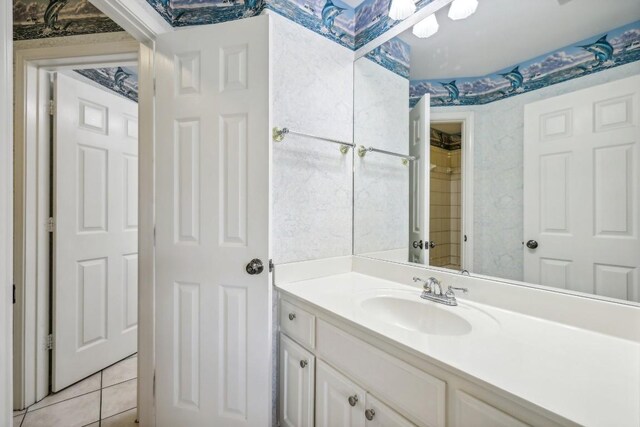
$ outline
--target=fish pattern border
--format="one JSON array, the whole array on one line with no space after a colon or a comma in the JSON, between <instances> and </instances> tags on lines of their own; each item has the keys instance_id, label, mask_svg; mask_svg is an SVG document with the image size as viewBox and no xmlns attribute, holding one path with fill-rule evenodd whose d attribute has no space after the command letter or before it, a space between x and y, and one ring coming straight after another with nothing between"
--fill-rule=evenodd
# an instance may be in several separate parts
<instances>
[{"instance_id":1,"label":"fish pattern border","mask_svg":"<svg viewBox=\"0 0 640 427\"><path fill-rule=\"evenodd\" d=\"M422 96L428 92L431 96L431 106L438 106L482 105L602 71L640 60L640 20L632 23L572 44L524 62L484 76L451 79L445 78L410 81L410 107L415 106Z\"/></svg>"}]
</instances>

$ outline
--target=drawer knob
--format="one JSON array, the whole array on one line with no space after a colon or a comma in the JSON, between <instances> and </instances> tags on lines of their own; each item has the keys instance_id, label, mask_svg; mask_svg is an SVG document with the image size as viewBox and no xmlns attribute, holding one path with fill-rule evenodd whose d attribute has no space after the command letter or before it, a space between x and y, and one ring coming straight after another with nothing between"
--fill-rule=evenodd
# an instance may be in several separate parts
<instances>
[{"instance_id":1,"label":"drawer knob","mask_svg":"<svg viewBox=\"0 0 640 427\"><path fill-rule=\"evenodd\" d=\"M294 313L289 313L288 317L290 321L292 321L296 318L296 314Z\"/></svg>"},{"instance_id":2,"label":"drawer knob","mask_svg":"<svg viewBox=\"0 0 640 427\"><path fill-rule=\"evenodd\" d=\"M355 395L351 396L348 397L348 403L349 401L350 406L355 407L358 401L358 397L356 393Z\"/></svg>"},{"instance_id":3,"label":"drawer knob","mask_svg":"<svg viewBox=\"0 0 640 427\"><path fill-rule=\"evenodd\" d=\"M300 362L300 366L301 368L305 368L308 364L308 361L306 360L301 360Z\"/></svg>"},{"instance_id":4,"label":"drawer knob","mask_svg":"<svg viewBox=\"0 0 640 427\"><path fill-rule=\"evenodd\" d=\"M365 411L365 415L366 419L370 421L374 419L375 415L375 410L373 409L369 409Z\"/></svg>"}]
</instances>

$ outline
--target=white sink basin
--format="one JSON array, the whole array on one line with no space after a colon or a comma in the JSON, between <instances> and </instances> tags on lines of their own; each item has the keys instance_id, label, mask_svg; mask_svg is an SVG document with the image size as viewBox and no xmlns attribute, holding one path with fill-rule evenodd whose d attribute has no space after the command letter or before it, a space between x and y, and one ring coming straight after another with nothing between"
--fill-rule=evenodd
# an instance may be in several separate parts
<instances>
[{"instance_id":1,"label":"white sink basin","mask_svg":"<svg viewBox=\"0 0 640 427\"><path fill-rule=\"evenodd\" d=\"M406 330L415 331L431 335L456 336L469 334L475 329L481 329L486 330L488 325L492 329L497 328L497 322L487 314L464 303L459 302L459 306L448 306L419 298L419 293L396 291L392 292L386 291L367 295L359 299L359 306L364 312L380 321L397 326Z\"/></svg>"}]
</instances>

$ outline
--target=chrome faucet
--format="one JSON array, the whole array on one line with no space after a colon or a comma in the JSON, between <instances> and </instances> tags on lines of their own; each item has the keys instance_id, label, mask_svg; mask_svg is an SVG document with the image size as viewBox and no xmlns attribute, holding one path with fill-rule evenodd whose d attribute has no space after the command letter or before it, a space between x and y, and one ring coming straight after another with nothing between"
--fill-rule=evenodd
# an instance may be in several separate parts
<instances>
[{"instance_id":1,"label":"chrome faucet","mask_svg":"<svg viewBox=\"0 0 640 427\"><path fill-rule=\"evenodd\" d=\"M451 306L458 306L454 291L455 289L465 293L469 292L467 288L460 288L449 286L446 292L443 293L442 289L442 285L440 281L433 277L426 280L424 280L418 277L413 277L413 282L420 282L424 283L423 287L423 291L420 297L424 299L440 303Z\"/></svg>"}]
</instances>

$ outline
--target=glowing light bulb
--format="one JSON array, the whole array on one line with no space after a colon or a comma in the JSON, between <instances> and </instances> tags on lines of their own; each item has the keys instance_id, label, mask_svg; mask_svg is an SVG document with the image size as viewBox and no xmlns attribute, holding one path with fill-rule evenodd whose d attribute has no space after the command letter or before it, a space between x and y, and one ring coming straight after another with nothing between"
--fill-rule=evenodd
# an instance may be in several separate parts
<instances>
[{"instance_id":1,"label":"glowing light bulb","mask_svg":"<svg viewBox=\"0 0 640 427\"><path fill-rule=\"evenodd\" d=\"M413 26L413 30L412 31L414 35L420 38L427 38L433 35L438 31L439 27L435 14L432 14L420 22Z\"/></svg>"},{"instance_id":2,"label":"glowing light bulb","mask_svg":"<svg viewBox=\"0 0 640 427\"><path fill-rule=\"evenodd\" d=\"M475 12L478 6L478 0L454 0L451 4L448 14L448 17L453 20L459 20L467 18Z\"/></svg>"},{"instance_id":3,"label":"glowing light bulb","mask_svg":"<svg viewBox=\"0 0 640 427\"><path fill-rule=\"evenodd\" d=\"M413 0L392 0L390 8L388 15L391 19L396 20L403 20L407 18L413 14L416 10L416 6Z\"/></svg>"}]
</instances>

